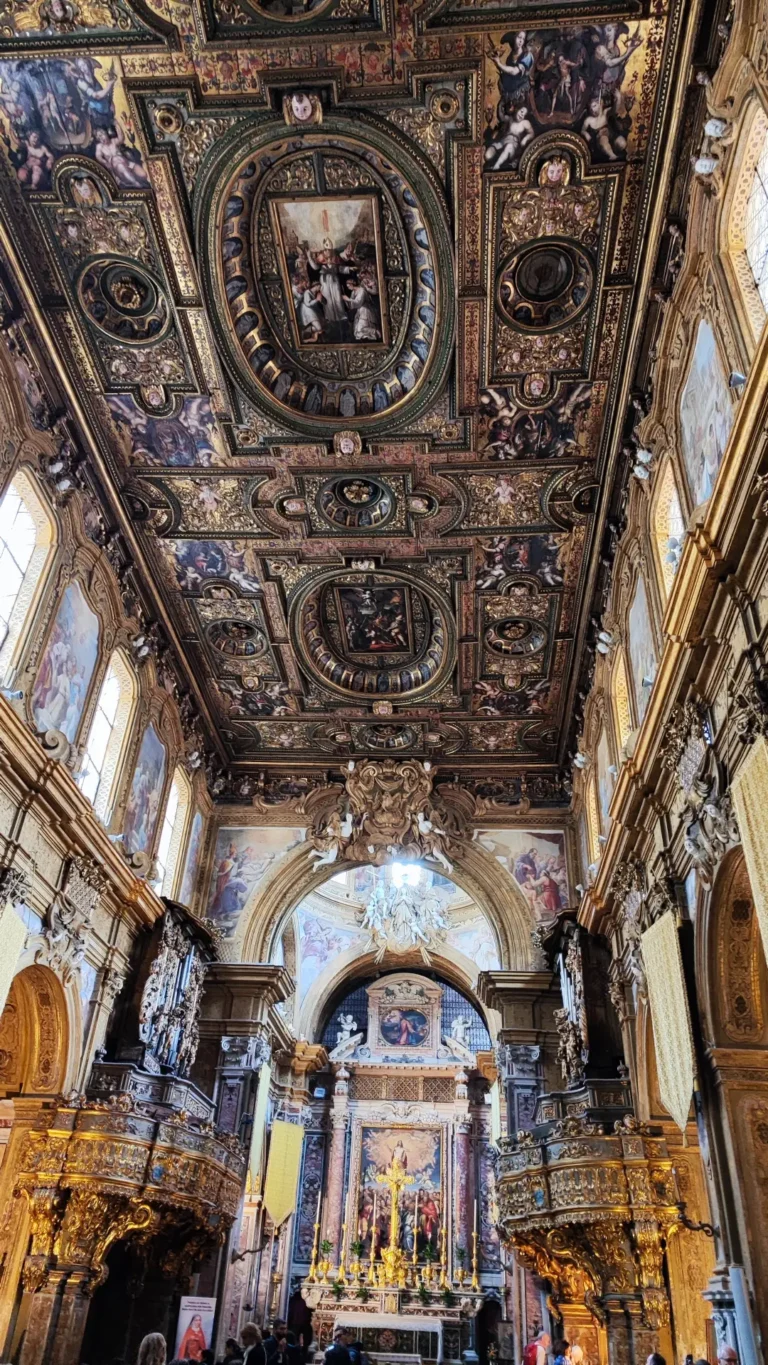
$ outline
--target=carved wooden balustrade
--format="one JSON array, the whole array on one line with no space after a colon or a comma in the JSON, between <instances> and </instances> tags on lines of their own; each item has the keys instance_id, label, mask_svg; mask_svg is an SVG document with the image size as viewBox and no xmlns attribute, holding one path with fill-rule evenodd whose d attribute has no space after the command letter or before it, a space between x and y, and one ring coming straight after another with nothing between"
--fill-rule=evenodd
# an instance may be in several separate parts
<instances>
[{"instance_id":1,"label":"carved wooden balustrade","mask_svg":"<svg viewBox=\"0 0 768 1365\"><path fill-rule=\"evenodd\" d=\"M681 1217L675 1174L660 1130L627 1117L608 1126L583 1115L535 1124L534 1130L500 1142L498 1194L500 1234L521 1261L550 1284L553 1301L568 1322L568 1306L587 1305L594 1321L607 1330L609 1359L637 1359L666 1344L669 1309L663 1266L667 1234ZM539 1115L546 1097L539 1100Z\"/></svg>"},{"instance_id":2,"label":"carved wooden balustrade","mask_svg":"<svg viewBox=\"0 0 768 1365\"><path fill-rule=\"evenodd\" d=\"M31 1243L22 1274L25 1293L29 1298L29 1317L22 1355L22 1365L49 1359L56 1365L77 1359L90 1296L107 1275L106 1256L114 1243L129 1238L162 1259L164 1268L183 1280L213 1247L223 1242L235 1216L244 1178L245 1153L235 1137L217 1132L210 1122L195 1120L188 1113L166 1114L123 1093L103 1102L84 1097L56 1107L41 1116L39 1129L30 1133L15 1193L29 1202Z\"/></svg>"}]
</instances>

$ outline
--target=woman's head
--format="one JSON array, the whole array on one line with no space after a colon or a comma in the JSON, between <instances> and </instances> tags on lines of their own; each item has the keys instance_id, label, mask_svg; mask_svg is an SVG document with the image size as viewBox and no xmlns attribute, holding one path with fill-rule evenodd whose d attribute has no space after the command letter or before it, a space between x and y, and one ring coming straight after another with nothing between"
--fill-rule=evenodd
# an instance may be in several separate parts
<instances>
[{"instance_id":1,"label":"woman's head","mask_svg":"<svg viewBox=\"0 0 768 1365\"><path fill-rule=\"evenodd\" d=\"M202 1320L201 1315L195 1314L192 1318L190 1323L190 1327L194 1330L198 1331L202 1330Z\"/></svg>"},{"instance_id":2,"label":"woman's head","mask_svg":"<svg viewBox=\"0 0 768 1365\"><path fill-rule=\"evenodd\" d=\"M166 1342L161 1333L151 1333L144 1337L140 1344L137 1357L137 1365L165 1365L166 1359Z\"/></svg>"}]
</instances>

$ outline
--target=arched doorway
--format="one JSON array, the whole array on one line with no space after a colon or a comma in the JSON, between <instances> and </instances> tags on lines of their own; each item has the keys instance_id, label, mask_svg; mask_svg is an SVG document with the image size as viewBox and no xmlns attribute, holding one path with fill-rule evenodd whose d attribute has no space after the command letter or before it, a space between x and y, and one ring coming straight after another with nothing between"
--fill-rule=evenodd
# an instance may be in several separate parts
<instances>
[{"instance_id":1,"label":"arched doorway","mask_svg":"<svg viewBox=\"0 0 768 1365\"><path fill-rule=\"evenodd\" d=\"M27 1138L44 1106L65 1087L70 1036L69 1020L64 990L52 971L42 965L30 965L17 974L13 981L0 1021L0 1115L4 1121L2 1131L7 1140L2 1149L2 1165L0 1169L0 1205L11 1210L3 1235L4 1243L0 1250L6 1257L5 1293L0 1296L0 1341L5 1341L4 1359L16 1358L26 1329L19 1276L29 1241L29 1211L25 1200L11 1198Z\"/></svg>"},{"instance_id":2,"label":"arched doorway","mask_svg":"<svg viewBox=\"0 0 768 1365\"><path fill-rule=\"evenodd\" d=\"M24 969L14 978L0 1021L0 1097L5 1100L21 1094L39 1095L59 1093L64 1085L68 1044L68 1026L66 1005L63 988L51 970L34 964Z\"/></svg>"},{"instance_id":3,"label":"arched doorway","mask_svg":"<svg viewBox=\"0 0 768 1365\"><path fill-rule=\"evenodd\" d=\"M754 1287L756 1311L764 1340L768 1339L768 1307L764 1291L766 1257L768 1253L768 974L751 885L741 848L734 849L725 857L703 915L699 947L699 972L703 985L704 1016L702 1020L708 1063L706 1102L711 1113L711 1161L720 1189L724 1241L728 1263L747 1266Z\"/></svg>"}]
</instances>

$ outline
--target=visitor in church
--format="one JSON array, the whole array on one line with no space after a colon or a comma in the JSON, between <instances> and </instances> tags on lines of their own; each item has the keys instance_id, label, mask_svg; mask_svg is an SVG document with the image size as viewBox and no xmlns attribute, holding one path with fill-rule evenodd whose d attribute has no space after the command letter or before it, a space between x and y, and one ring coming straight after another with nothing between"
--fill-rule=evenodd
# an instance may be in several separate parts
<instances>
[{"instance_id":1,"label":"visitor in church","mask_svg":"<svg viewBox=\"0 0 768 1365\"><path fill-rule=\"evenodd\" d=\"M225 1349L219 1365L235 1365L236 1362L241 1362L243 1358L243 1352L235 1338L231 1337L225 1341Z\"/></svg>"},{"instance_id":2,"label":"visitor in church","mask_svg":"<svg viewBox=\"0 0 768 1365\"><path fill-rule=\"evenodd\" d=\"M285 1320L279 1319L275 1319L270 1331L263 1339L263 1346L268 1363L273 1360L277 1353L278 1347L278 1339L280 1335L285 1335L287 1327Z\"/></svg>"},{"instance_id":3,"label":"visitor in church","mask_svg":"<svg viewBox=\"0 0 768 1365\"><path fill-rule=\"evenodd\" d=\"M647 1358L646 1365L666 1365L665 1357L657 1352L652 1352Z\"/></svg>"},{"instance_id":4,"label":"visitor in church","mask_svg":"<svg viewBox=\"0 0 768 1365\"><path fill-rule=\"evenodd\" d=\"M722 1346L718 1352L718 1365L739 1365L739 1359L736 1349L731 1345L727 1343Z\"/></svg>"},{"instance_id":5,"label":"visitor in church","mask_svg":"<svg viewBox=\"0 0 768 1365\"><path fill-rule=\"evenodd\" d=\"M553 1349L554 1361L554 1365L570 1365L569 1344L565 1339L560 1339L554 1345Z\"/></svg>"},{"instance_id":6,"label":"visitor in church","mask_svg":"<svg viewBox=\"0 0 768 1365\"><path fill-rule=\"evenodd\" d=\"M261 1331L256 1324L251 1322L244 1325L240 1334L242 1343L245 1349L243 1357L243 1365L266 1365L266 1355L262 1341Z\"/></svg>"},{"instance_id":7,"label":"visitor in church","mask_svg":"<svg viewBox=\"0 0 768 1365\"><path fill-rule=\"evenodd\" d=\"M273 1365L300 1365L301 1355L298 1347L295 1342L295 1336L284 1328L275 1329L277 1344L276 1352L271 1358Z\"/></svg>"},{"instance_id":8,"label":"visitor in church","mask_svg":"<svg viewBox=\"0 0 768 1365\"><path fill-rule=\"evenodd\" d=\"M325 1355L325 1361L326 1365L352 1365L351 1357L345 1343L345 1331L341 1328L337 1328L334 1332L332 1344L326 1348Z\"/></svg>"},{"instance_id":9,"label":"visitor in church","mask_svg":"<svg viewBox=\"0 0 768 1365\"><path fill-rule=\"evenodd\" d=\"M345 1335L345 1344L351 1360L352 1365L363 1365L363 1352L362 1345L356 1338L352 1330L348 1330Z\"/></svg>"},{"instance_id":10,"label":"visitor in church","mask_svg":"<svg viewBox=\"0 0 768 1365\"><path fill-rule=\"evenodd\" d=\"M152 1333L145 1336L140 1343L137 1359L137 1365L165 1365L167 1351L165 1339L161 1333Z\"/></svg>"},{"instance_id":11,"label":"visitor in church","mask_svg":"<svg viewBox=\"0 0 768 1365\"><path fill-rule=\"evenodd\" d=\"M525 1348L524 1353L524 1365L546 1365L549 1350L551 1343L550 1335L543 1328Z\"/></svg>"}]
</instances>

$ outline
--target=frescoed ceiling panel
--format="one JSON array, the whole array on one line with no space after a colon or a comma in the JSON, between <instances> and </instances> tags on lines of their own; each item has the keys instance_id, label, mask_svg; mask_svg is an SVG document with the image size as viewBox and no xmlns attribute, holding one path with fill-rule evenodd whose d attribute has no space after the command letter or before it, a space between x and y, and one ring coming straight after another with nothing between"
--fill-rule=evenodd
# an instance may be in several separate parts
<instances>
[{"instance_id":1,"label":"frescoed ceiling panel","mask_svg":"<svg viewBox=\"0 0 768 1365\"><path fill-rule=\"evenodd\" d=\"M682 39L679 0L625 6L530 3L519 9L454 0L155 0L35 0L10 7L0 27L0 200L8 267L34 298L126 518L133 523L145 571L229 762L275 769L377 752L447 757L497 800L555 772L563 757L605 491L616 447L638 286L669 122L669 85Z\"/></svg>"}]
</instances>

